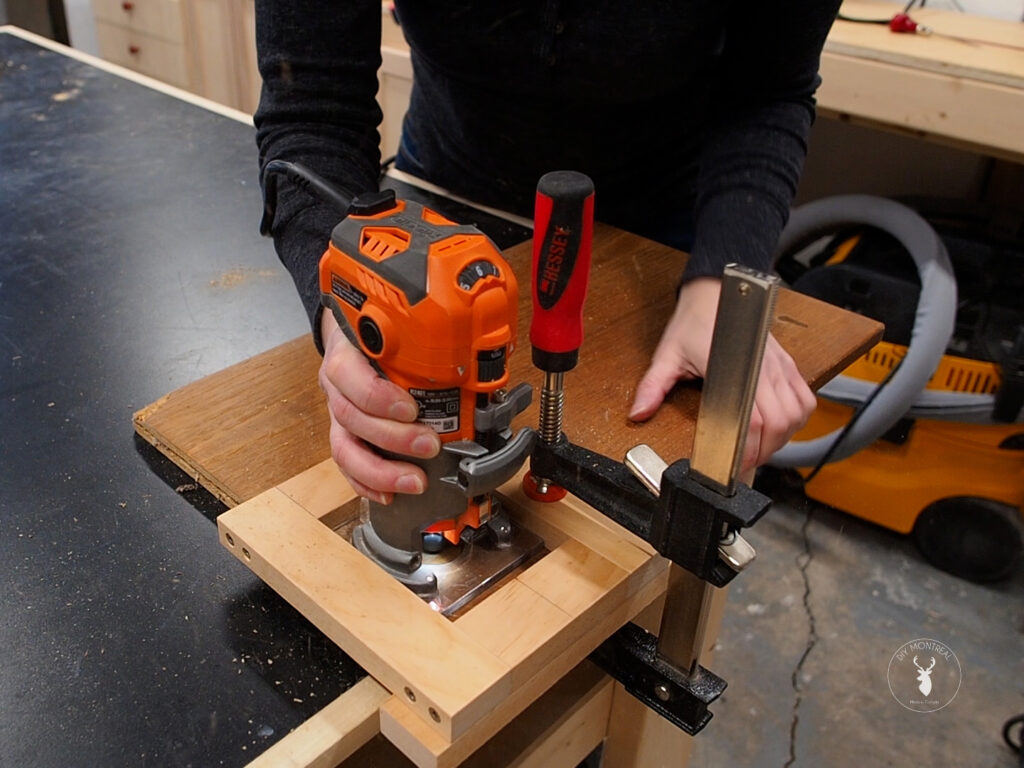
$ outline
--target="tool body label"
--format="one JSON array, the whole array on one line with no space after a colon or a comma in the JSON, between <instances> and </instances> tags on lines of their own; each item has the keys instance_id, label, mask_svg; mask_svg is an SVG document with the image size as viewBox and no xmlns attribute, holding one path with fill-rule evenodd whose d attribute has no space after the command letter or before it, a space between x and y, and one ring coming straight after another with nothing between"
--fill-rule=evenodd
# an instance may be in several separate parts
<instances>
[{"instance_id":1,"label":"tool body label","mask_svg":"<svg viewBox=\"0 0 1024 768\"><path fill-rule=\"evenodd\" d=\"M367 298L366 295L356 288L353 285L336 274L332 273L331 277L332 289L333 293L355 309L360 311Z\"/></svg>"},{"instance_id":2,"label":"tool body label","mask_svg":"<svg viewBox=\"0 0 1024 768\"><path fill-rule=\"evenodd\" d=\"M410 388L409 392L419 405L419 422L431 426L439 435L459 431L460 415L460 390L456 388L433 390L417 388Z\"/></svg>"}]
</instances>

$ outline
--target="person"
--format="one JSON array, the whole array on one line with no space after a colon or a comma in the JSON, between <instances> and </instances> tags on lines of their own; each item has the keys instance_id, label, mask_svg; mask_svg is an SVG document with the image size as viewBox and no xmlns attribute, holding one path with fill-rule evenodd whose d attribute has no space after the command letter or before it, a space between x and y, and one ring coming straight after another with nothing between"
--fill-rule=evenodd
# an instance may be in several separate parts
<instances>
[{"instance_id":1,"label":"person","mask_svg":"<svg viewBox=\"0 0 1024 768\"><path fill-rule=\"evenodd\" d=\"M603 0L581 3L558 0L407 0L394 3L412 54L414 82L395 166L477 203L529 216L538 177L551 170L572 169L588 174L596 184L596 219L691 252L675 305L628 415L637 422L651 418L677 381L704 375L723 267L731 261L770 271L772 252L794 196L814 112L820 54L839 0L795 0L788 4L691 0L632 3ZM264 86L255 119L261 168L274 159L298 161L353 193L377 189L380 172L378 125L382 116L375 99L380 52L381 7L378 0L256 0L258 60ZM429 458L441 449L438 435L417 420L417 406L409 394L378 376L320 306L316 265L339 215L333 207L282 180L270 229L278 254L294 278L324 357L319 377L330 414L332 455L357 492L387 504L395 493L422 493L427 478L413 463L383 459L368 444L402 455ZM746 471L766 461L808 418L816 402L789 355L770 337L761 370L743 462Z\"/></svg>"}]
</instances>

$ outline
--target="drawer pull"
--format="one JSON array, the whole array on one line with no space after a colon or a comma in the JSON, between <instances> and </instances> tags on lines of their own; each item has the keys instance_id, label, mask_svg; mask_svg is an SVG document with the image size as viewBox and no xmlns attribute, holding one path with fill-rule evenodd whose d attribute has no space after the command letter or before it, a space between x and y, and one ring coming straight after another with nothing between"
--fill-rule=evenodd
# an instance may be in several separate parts
<instances>
[{"instance_id":1,"label":"drawer pull","mask_svg":"<svg viewBox=\"0 0 1024 768\"><path fill-rule=\"evenodd\" d=\"M135 44L129 44L128 49L129 53L133 55L140 53L140 47Z\"/></svg>"}]
</instances>

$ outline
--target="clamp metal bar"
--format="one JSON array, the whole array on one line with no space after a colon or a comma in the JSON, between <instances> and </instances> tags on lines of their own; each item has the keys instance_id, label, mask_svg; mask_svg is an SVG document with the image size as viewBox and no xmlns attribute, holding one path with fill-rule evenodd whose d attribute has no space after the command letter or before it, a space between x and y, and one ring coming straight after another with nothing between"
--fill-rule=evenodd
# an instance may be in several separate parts
<instances>
[{"instance_id":1,"label":"clamp metal bar","mask_svg":"<svg viewBox=\"0 0 1024 768\"><path fill-rule=\"evenodd\" d=\"M721 292L699 411L690 466L696 481L724 496L734 496L765 346L771 322L779 279L739 265L727 265L723 274ZM697 671L709 628L715 619L713 608L725 599L715 586L678 567L673 565L658 640L658 652L685 670ZM742 542L741 568L753 559L755 552L735 531L722 530L719 549L735 550L737 544Z\"/></svg>"},{"instance_id":2,"label":"clamp metal bar","mask_svg":"<svg viewBox=\"0 0 1024 768\"><path fill-rule=\"evenodd\" d=\"M703 484L729 497L734 493L766 342L771 323L778 278L740 265L728 265L723 274L721 292L708 364L703 387L690 463L691 469L707 481Z\"/></svg>"}]
</instances>

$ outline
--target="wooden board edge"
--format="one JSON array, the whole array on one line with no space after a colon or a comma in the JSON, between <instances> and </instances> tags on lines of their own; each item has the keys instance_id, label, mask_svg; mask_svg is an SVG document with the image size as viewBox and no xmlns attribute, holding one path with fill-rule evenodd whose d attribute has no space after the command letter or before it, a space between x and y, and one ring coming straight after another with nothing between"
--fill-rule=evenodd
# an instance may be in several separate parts
<instances>
[{"instance_id":1,"label":"wooden board edge","mask_svg":"<svg viewBox=\"0 0 1024 768\"><path fill-rule=\"evenodd\" d=\"M605 612L598 623L577 639L573 646L554 659L530 679L514 690L487 715L456 740L446 741L413 714L398 697L392 697L381 708L381 733L420 768L455 768L548 690L617 629L661 597L666 587L667 573L666 569L653 573L649 581L617 608Z\"/></svg>"},{"instance_id":2,"label":"wooden board edge","mask_svg":"<svg viewBox=\"0 0 1024 768\"><path fill-rule=\"evenodd\" d=\"M185 453L176 449L171 441L166 440L162 434L152 429L143 417L153 412L160 402L160 400L133 414L133 426L136 433L185 473L220 501L230 508L235 506L243 501L237 495L218 481L214 475L195 462Z\"/></svg>"},{"instance_id":3,"label":"wooden board edge","mask_svg":"<svg viewBox=\"0 0 1024 768\"><path fill-rule=\"evenodd\" d=\"M1024 142L1019 131L1011 129L1005 120L979 121L971 116L979 114L1015 114L1010 107L1024 100L1024 91L993 83L960 79L922 71L915 71L882 62L867 61L837 53L822 57L821 73L823 80L817 94L819 114L865 126L884 129L904 135L1019 163L1024 162ZM916 105L905 120L895 119L891 103L898 98L903 110L907 111L908 94L913 95ZM879 105L884 95L864 88L866 82L881 82L892 94L884 105ZM869 95L872 103L865 105L861 93ZM958 125L951 125L951 116L958 116Z\"/></svg>"},{"instance_id":4,"label":"wooden board edge","mask_svg":"<svg viewBox=\"0 0 1024 768\"><path fill-rule=\"evenodd\" d=\"M371 677L365 677L249 763L246 768L334 768L379 733L379 709L392 694Z\"/></svg>"},{"instance_id":5,"label":"wooden board edge","mask_svg":"<svg viewBox=\"0 0 1024 768\"><path fill-rule=\"evenodd\" d=\"M428 728L447 740L456 739L507 696L511 687L509 666L430 607L282 491L274 488L221 514L217 520L222 545L330 638L360 665L389 689L407 693L410 711ZM445 669L457 660L459 686L453 687ZM334 593L350 596L331 605L323 598ZM381 606L389 606L391 618L382 615Z\"/></svg>"},{"instance_id":6,"label":"wooden board edge","mask_svg":"<svg viewBox=\"0 0 1024 768\"><path fill-rule=\"evenodd\" d=\"M518 717L464 761L459 768L491 768L502 765L524 768L549 768L577 766L600 745L605 736L613 699L614 681L589 660L584 660L563 677Z\"/></svg>"}]
</instances>

